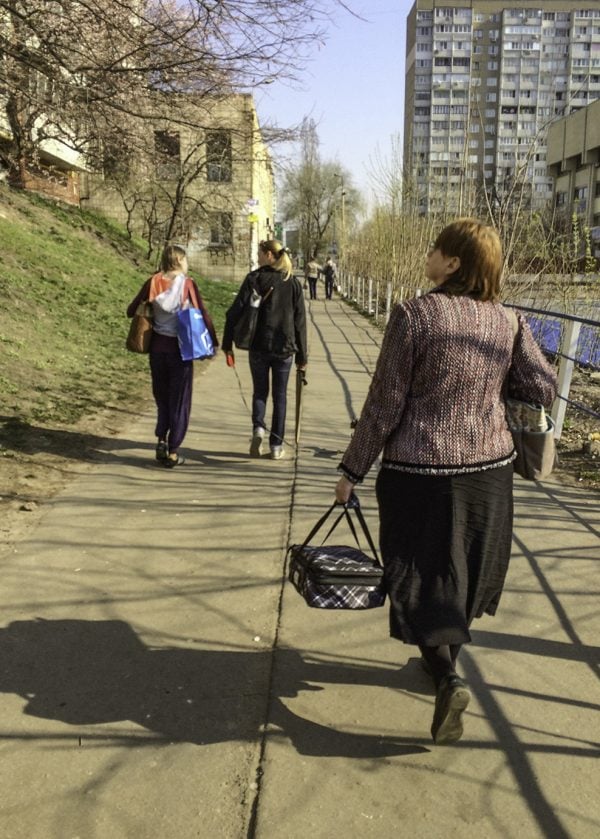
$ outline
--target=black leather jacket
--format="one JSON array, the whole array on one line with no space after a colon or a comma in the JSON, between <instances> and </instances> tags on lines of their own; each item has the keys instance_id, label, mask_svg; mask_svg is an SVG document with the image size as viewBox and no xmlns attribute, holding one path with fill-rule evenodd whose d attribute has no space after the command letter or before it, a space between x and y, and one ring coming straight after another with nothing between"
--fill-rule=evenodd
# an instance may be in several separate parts
<instances>
[{"instance_id":1,"label":"black leather jacket","mask_svg":"<svg viewBox=\"0 0 600 839\"><path fill-rule=\"evenodd\" d=\"M263 296L272 288L260 307L257 327L251 350L271 353L280 357L288 357L294 353L296 365L305 365L307 361L307 342L306 319L303 291L299 281L292 275L285 281L283 273L269 266L264 266L247 274L234 301L226 314L226 320L221 348L226 352L232 349L234 327L248 303L253 287Z\"/></svg>"}]
</instances>

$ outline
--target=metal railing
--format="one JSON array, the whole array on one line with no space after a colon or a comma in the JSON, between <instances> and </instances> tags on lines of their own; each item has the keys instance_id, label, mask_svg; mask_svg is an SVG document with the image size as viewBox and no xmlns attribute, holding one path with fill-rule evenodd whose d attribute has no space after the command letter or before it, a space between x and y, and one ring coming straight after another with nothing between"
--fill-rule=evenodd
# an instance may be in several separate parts
<instances>
[{"instance_id":1,"label":"metal railing","mask_svg":"<svg viewBox=\"0 0 600 839\"><path fill-rule=\"evenodd\" d=\"M558 393L551 412L555 425L555 438L560 439L568 405L600 421L600 413L588 406L570 399L572 377L576 365L596 370L600 369L600 321L516 304L508 304L522 312L532 315L527 320L538 343L545 353L557 359L558 363Z\"/></svg>"},{"instance_id":2,"label":"metal railing","mask_svg":"<svg viewBox=\"0 0 600 839\"><path fill-rule=\"evenodd\" d=\"M551 412L555 425L555 439L560 439L568 406L600 421L600 414L589 405L585 405L570 398L572 379L576 365L594 370L600 370L600 321L543 309L538 309L510 302L506 304L524 313L542 350L558 362L558 393ZM340 294L383 328L388 323L393 302L399 302L410 297L420 296L421 289L399 287L394 298L391 281L341 273L339 287Z\"/></svg>"}]
</instances>

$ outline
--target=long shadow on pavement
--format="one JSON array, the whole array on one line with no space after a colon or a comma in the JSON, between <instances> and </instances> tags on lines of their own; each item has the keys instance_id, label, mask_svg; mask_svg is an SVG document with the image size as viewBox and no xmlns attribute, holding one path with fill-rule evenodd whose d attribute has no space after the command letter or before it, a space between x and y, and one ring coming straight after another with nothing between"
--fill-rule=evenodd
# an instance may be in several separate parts
<instances>
[{"instance_id":1,"label":"long shadow on pavement","mask_svg":"<svg viewBox=\"0 0 600 839\"><path fill-rule=\"evenodd\" d=\"M161 736L159 741L204 744L237 740L253 741L261 739L273 660L272 650L230 651L146 647L126 621L28 620L13 622L0 631L0 658L3 662L0 691L18 694L26 700L24 714L77 726L84 726L129 721ZM282 730L273 736L288 737L300 754L319 756L379 757L427 752L427 748L401 738L343 732L311 722L292 713L280 699L297 695L300 690L318 690L307 681L384 683L389 674L380 668L308 663L295 650L279 650L277 656L279 690L270 707L270 722ZM126 737L121 741L125 745L156 743L156 739Z\"/></svg>"}]
</instances>

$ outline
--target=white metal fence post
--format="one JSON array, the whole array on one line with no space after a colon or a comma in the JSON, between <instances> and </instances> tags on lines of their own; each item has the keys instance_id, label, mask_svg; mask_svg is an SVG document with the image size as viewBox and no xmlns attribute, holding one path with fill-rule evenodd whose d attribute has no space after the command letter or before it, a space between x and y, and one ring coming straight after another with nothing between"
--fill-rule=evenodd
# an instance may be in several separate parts
<instances>
[{"instance_id":1,"label":"white metal fence post","mask_svg":"<svg viewBox=\"0 0 600 839\"><path fill-rule=\"evenodd\" d=\"M392 292L392 284L389 280L387 284L386 295L386 303L385 320L386 326L389 321L391 312Z\"/></svg>"},{"instance_id":2,"label":"white metal fence post","mask_svg":"<svg viewBox=\"0 0 600 839\"><path fill-rule=\"evenodd\" d=\"M574 321L566 321L559 348L560 358L558 376L558 395L555 401L551 412L551 416L555 424L555 439L560 439L564 422L567 404L565 400L569 394L574 364L579 337L581 327L581 323Z\"/></svg>"}]
</instances>

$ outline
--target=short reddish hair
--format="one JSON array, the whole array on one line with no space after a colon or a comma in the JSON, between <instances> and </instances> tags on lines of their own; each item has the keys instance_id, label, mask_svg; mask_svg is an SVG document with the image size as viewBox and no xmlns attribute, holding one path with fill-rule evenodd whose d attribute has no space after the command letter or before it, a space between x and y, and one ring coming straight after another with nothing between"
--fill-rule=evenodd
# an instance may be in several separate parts
<instances>
[{"instance_id":1,"label":"short reddish hair","mask_svg":"<svg viewBox=\"0 0 600 839\"><path fill-rule=\"evenodd\" d=\"M446 257L460 257L460 267L439 287L449 294L469 296L475 299L495 301L499 298L503 263L502 247L499 236L494 228L471 218L461 218L445 227L435 241L434 246Z\"/></svg>"}]
</instances>

